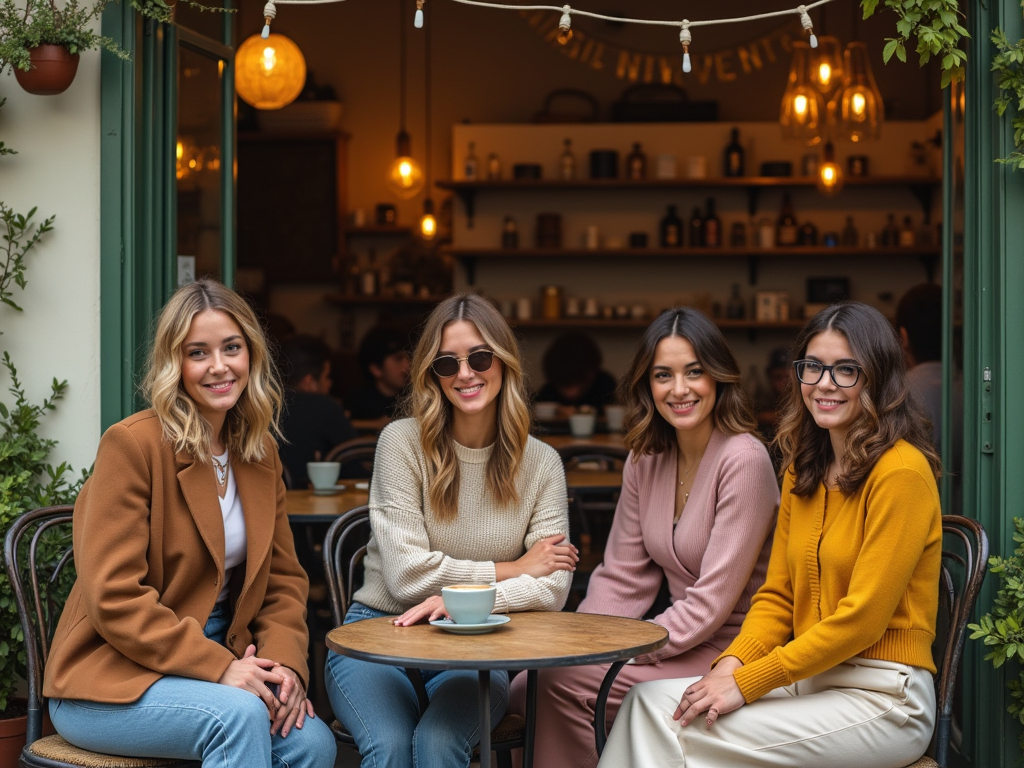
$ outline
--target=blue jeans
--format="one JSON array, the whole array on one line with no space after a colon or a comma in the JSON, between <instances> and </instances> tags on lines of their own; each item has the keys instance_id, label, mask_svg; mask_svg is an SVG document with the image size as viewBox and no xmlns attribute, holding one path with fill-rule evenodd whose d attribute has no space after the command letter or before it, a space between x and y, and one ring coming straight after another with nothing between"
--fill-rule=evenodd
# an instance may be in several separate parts
<instances>
[{"instance_id":1,"label":"blue jeans","mask_svg":"<svg viewBox=\"0 0 1024 768\"><path fill-rule=\"evenodd\" d=\"M403 668L362 661L330 652L325 669L326 687L335 715L354 738L362 759L362 768L467 768L480 736L478 709L479 675L471 670L421 670L430 703L421 718L416 692ZM492 724L496 724L505 715L508 699L508 674L503 671L492 671L490 695ZM389 615L355 602L344 619L347 623Z\"/></svg>"},{"instance_id":2,"label":"blue jeans","mask_svg":"<svg viewBox=\"0 0 1024 768\"><path fill-rule=\"evenodd\" d=\"M151 685L137 701L127 704L115 704L69 699L49 699L49 711L56 730L68 741L81 748L108 754L139 757L157 757L201 761L204 768L332 768L336 755L336 744L329 727L319 718L306 718L303 728L291 730L287 737L271 736L268 710L262 700L251 693L230 686L177 676L164 676ZM230 620L229 610L219 603L210 615L204 630L207 637L222 643Z\"/></svg>"}]
</instances>

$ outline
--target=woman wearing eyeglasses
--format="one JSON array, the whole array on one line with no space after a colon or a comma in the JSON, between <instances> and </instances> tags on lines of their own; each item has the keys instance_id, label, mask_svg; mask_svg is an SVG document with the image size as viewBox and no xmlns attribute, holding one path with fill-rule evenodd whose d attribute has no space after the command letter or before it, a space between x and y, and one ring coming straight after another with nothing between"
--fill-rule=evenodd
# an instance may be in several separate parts
<instances>
[{"instance_id":1,"label":"woman wearing eyeglasses","mask_svg":"<svg viewBox=\"0 0 1024 768\"><path fill-rule=\"evenodd\" d=\"M620 389L627 407L625 443L632 449L623 470L623 485L602 563L592 574L580 612L642 618L651 608L664 580L672 602L652 620L669 631L669 643L658 651L636 659L619 672L608 697L608 715L613 718L628 689L641 681L703 674L737 634L753 595L764 581L780 492L768 452L759 438L751 404L740 384L740 369L720 330L702 313L686 307L664 311L646 330ZM535 765L539 768L592 768L597 762L594 728L596 696L609 664L541 670L538 677ZM513 682L511 711L525 715L525 681L521 675Z\"/></svg>"},{"instance_id":2,"label":"woman wearing eyeglasses","mask_svg":"<svg viewBox=\"0 0 1024 768\"><path fill-rule=\"evenodd\" d=\"M372 533L365 560L365 576L345 622L390 615L398 627L445 617L440 588L455 584L497 584L495 611L558 610L564 605L578 556L568 539L567 489L558 452L529 436L531 410L515 335L494 307L479 296L464 294L445 299L430 314L413 356L408 410L412 417L393 422L379 435L370 500ZM468 765L478 738L477 675L474 671L421 671L430 703L421 716L415 690L403 669L360 661L330 653L326 673L328 693L336 716L354 737L364 765L451 768ZM505 673L491 672L491 722L498 722L506 710L508 682Z\"/></svg>"},{"instance_id":3,"label":"woman wearing eyeglasses","mask_svg":"<svg viewBox=\"0 0 1024 768\"><path fill-rule=\"evenodd\" d=\"M935 634L941 552L941 516L936 480L940 470L924 413L908 390L900 341L890 324L876 309L853 301L831 306L810 319L794 344L794 374L777 438L783 452L785 471L781 503L767 579L754 598L740 633L705 677L641 683L625 699L600 765L773 766L902 767L921 757L931 740L935 711L931 647Z\"/></svg>"}]
</instances>

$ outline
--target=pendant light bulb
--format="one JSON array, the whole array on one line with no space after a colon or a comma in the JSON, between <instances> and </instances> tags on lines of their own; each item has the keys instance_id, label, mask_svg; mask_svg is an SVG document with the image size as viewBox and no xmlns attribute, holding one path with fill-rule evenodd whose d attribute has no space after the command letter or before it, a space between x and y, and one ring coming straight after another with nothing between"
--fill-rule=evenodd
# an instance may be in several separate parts
<instances>
[{"instance_id":1,"label":"pendant light bulb","mask_svg":"<svg viewBox=\"0 0 1024 768\"><path fill-rule=\"evenodd\" d=\"M884 106L881 95L874 80L865 44L860 42L852 42L847 45L844 55L844 76L842 86L834 97L836 130L838 137L855 142L876 140L880 137L881 125L884 119Z\"/></svg>"},{"instance_id":2,"label":"pendant light bulb","mask_svg":"<svg viewBox=\"0 0 1024 768\"><path fill-rule=\"evenodd\" d=\"M276 16L276 7L273 0L269 0L265 6L264 13L265 24L260 35L264 39L268 39L270 34L270 27L271 23Z\"/></svg>"},{"instance_id":3,"label":"pendant light bulb","mask_svg":"<svg viewBox=\"0 0 1024 768\"><path fill-rule=\"evenodd\" d=\"M569 5L564 5L563 12L559 22L557 37L558 42L562 45L566 45L573 38L573 32L571 28L571 9Z\"/></svg>"},{"instance_id":4,"label":"pendant light bulb","mask_svg":"<svg viewBox=\"0 0 1024 768\"><path fill-rule=\"evenodd\" d=\"M410 199L416 197L423 189L425 185L424 174L418 163L411 157L411 140L408 133L403 130L398 135L396 139L396 158L390 165L386 182L389 189L399 199Z\"/></svg>"},{"instance_id":5,"label":"pendant light bulb","mask_svg":"<svg viewBox=\"0 0 1024 768\"><path fill-rule=\"evenodd\" d=\"M683 53L682 64L682 69L684 73L691 73L692 67L689 52L689 46L692 41L692 36L689 27L690 22L684 19L680 33L680 42L682 46Z\"/></svg>"},{"instance_id":6,"label":"pendant light bulb","mask_svg":"<svg viewBox=\"0 0 1024 768\"><path fill-rule=\"evenodd\" d=\"M414 17L414 27L421 30L424 26L424 13L423 8L426 0L417 0L416 5L416 9Z\"/></svg>"},{"instance_id":7,"label":"pendant light bulb","mask_svg":"<svg viewBox=\"0 0 1024 768\"><path fill-rule=\"evenodd\" d=\"M818 40L818 48L811 54L809 76L812 83L827 99L842 85L844 74L842 50L837 38L827 35L822 35Z\"/></svg>"},{"instance_id":8,"label":"pendant light bulb","mask_svg":"<svg viewBox=\"0 0 1024 768\"><path fill-rule=\"evenodd\" d=\"M424 213L420 220L419 226L420 234L424 240L431 240L437 235L437 221L434 212L434 204L432 199L428 197L424 202Z\"/></svg>"},{"instance_id":9,"label":"pendant light bulb","mask_svg":"<svg viewBox=\"0 0 1024 768\"><path fill-rule=\"evenodd\" d=\"M809 146L813 146L821 142L826 118L826 108L823 96L813 85L808 71L810 56L809 43L795 40L792 44L792 60L786 88L782 100L780 111L780 122L784 138L801 141Z\"/></svg>"},{"instance_id":10,"label":"pendant light bulb","mask_svg":"<svg viewBox=\"0 0 1024 768\"><path fill-rule=\"evenodd\" d=\"M800 15L800 19L804 35L808 37L808 41L811 48L814 49L818 47L818 41L813 31L813 23L809 15L805 6L801 5L797 9Z\"/></svg>"},{"instance_id":11,"label":"pendant light bulb","mask_svg":"<svg viewBox=\"0 0 1024 768\"><path fill-rule=\"evenodd\" d=\"M830 141L825 144L823 151L823 159L818 171L817 184L818 191L827 196L833 196L843 188L844 178L842 171L835 158L834 144Z\"/></svg>"}]
</instances>

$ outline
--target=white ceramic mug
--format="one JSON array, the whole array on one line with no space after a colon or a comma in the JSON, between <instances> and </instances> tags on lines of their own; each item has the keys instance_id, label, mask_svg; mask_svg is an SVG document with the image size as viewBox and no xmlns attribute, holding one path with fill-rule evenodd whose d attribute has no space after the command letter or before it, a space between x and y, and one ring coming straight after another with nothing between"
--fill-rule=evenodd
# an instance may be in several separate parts
<instances>
[{"instance_id":1,"label":"white ceramic mug","mask_svg":"<svg viewBox=\"0 0 1024 768\"><path fill-rule=\"evenodd\" d=\"M604 407L607 428L609 432L618 432L622 430L626 410L625 406L612 404Z\"/></svg>"},{"instance_id":2,"label":"white ceramic mug","mask_svg":"<svg viewBox=\"0 0 1024 768\"><path fill-rule=\"evenodd\" d=\"M483 624L490 615L494 605L496 590L494 585L459 584L442 588L442 597L446 610L453 621L457 624Z\"/></svg>"},{"instance_id":3,"label":"white ceramic mug","mask_svg":"<svg viewBox=\"0 0 1024 768\"><path fill-rule=\"evenodd\" d=\"M339 476L341 464L337 462L307 462L307 474L315 490L320 491L330 490L335 487Z\"/></svg>"},{"instance_id":4,"label":"white ceramic mug","mask_svg":"<svg viewBox=\"0 0 1024 768\"><path fill-rule=\"evenodd\" d=\"M592 413L576 413L569 416L570 432L575 437L588 437L594 434L596 422L596 414Z\"/></svg>"}]
</instances>

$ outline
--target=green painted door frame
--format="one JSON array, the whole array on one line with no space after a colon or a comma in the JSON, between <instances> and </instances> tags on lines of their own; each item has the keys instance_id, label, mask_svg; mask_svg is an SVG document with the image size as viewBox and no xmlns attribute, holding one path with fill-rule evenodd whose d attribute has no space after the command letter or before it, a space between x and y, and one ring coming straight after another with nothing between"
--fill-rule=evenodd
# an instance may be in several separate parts
<instances>
[{"instance_id":1,"label":"green painted door frame","mask_svg":"<svg viewBox=\"0 0 1024 768\"><path fill-rule=\"evenodd\" d=\"M210 53L223 61L222 170L222 275L229 285L234 279L234 148L235 120L230 16L225 15L223 41L210 41L190 31L140 18L128 3L109 4L102 14L103 32L133 54L129 65L108 54L103 54L101 76L101 425L103 429L141 408L138 385L153 319L176 285L176 188L175 165L178 54L180 44Z\"/></svg>"},{"instance_id":2,"label":"green painted door frame","mask_svg":"<svg viewBox=\"0 0 1024 768\"><path fill-rule=\"evenodd\" d=\"M989 67L994 51L989 38L992 29L1000 25L1012 40L1024 36L1021 7L1019 0L972 0L966 9L971 36L965 107L964 206L964 376L963 389L964 427L963 496L965 513L980 520L989 534L991 553L1007 555L1014 550L1012 517L1024 515L1024 345L1020 344L1024 322L1024 174L995 163L994 159L1008 154L1014 143L1009 119L998 118L993 109L994 79ZM984 648L968 640L964 683L969 703L964 730L971 764L985 768L1016 768L1021 762L1017 727L1006 712L1005 668L996 672L983 658ZM982 613L991 605L998 580L990 576L979 601ZM951 191L952 174L946 174L947 197Z\"/></svg>"}]
</instances>

